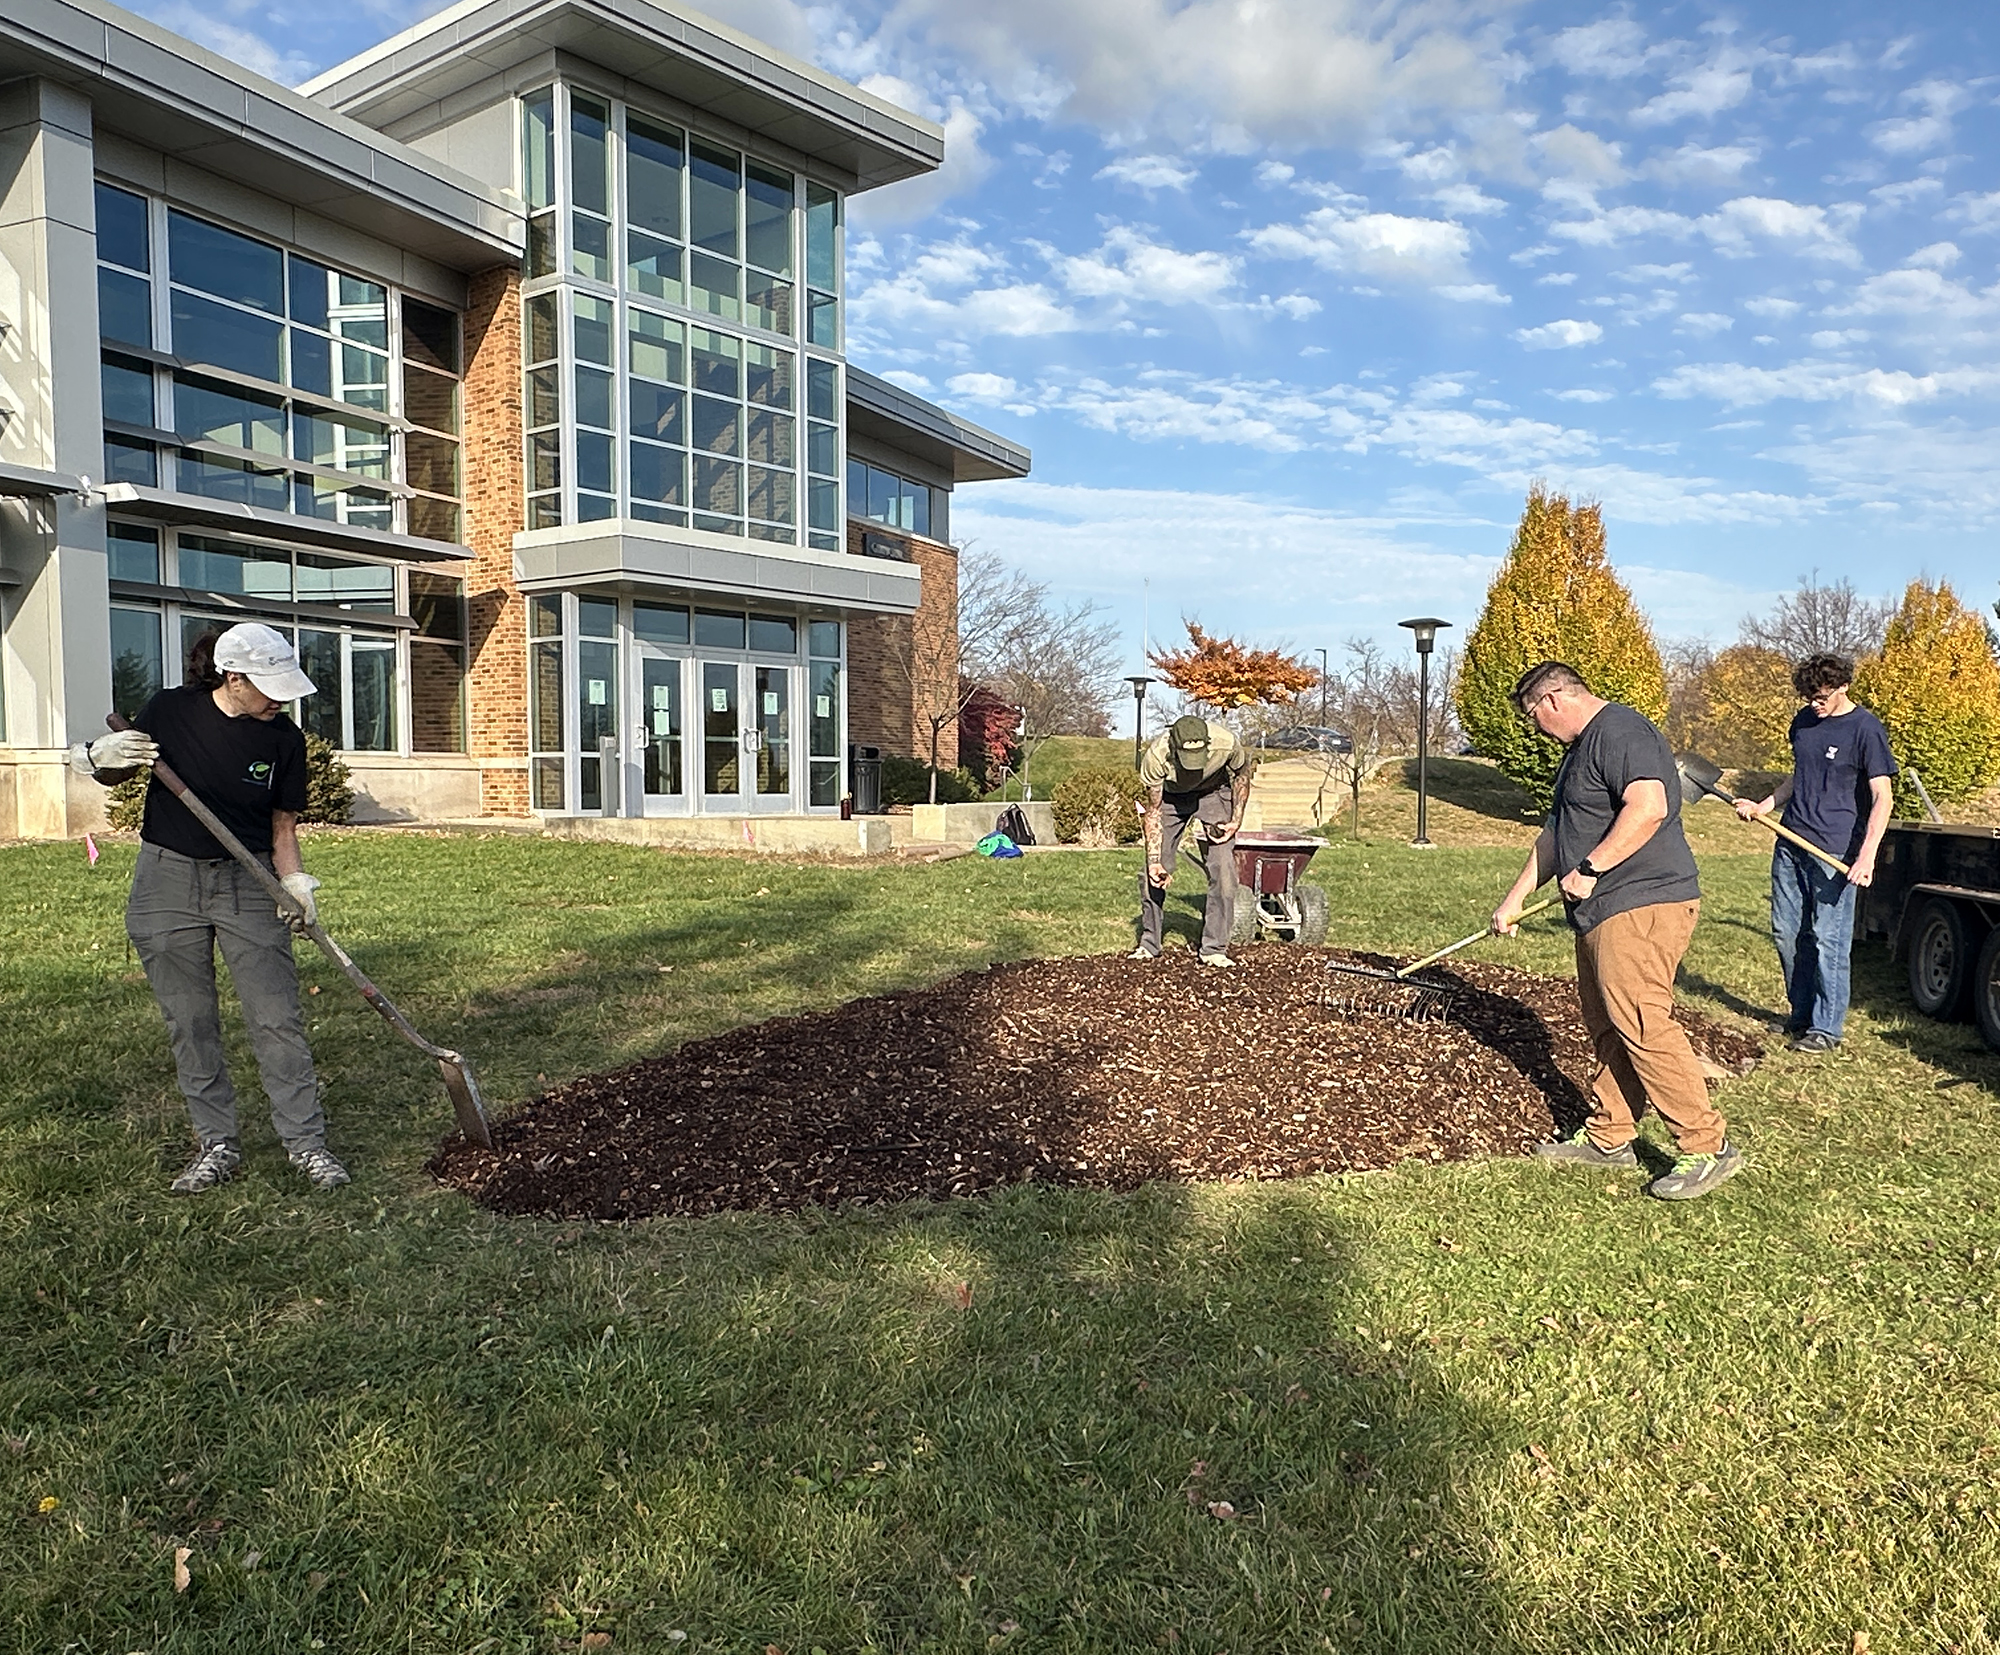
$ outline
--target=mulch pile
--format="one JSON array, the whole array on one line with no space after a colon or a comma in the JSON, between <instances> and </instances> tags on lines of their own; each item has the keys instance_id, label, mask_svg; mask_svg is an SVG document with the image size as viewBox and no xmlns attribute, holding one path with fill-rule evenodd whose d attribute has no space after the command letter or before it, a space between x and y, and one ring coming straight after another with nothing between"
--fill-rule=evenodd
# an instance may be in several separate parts
<instances>
[{"instance_id":1,"label":"mulch pile","mask_svg":"<svg viewBox=\"0 0 2000 1655\"><path fill-rule=\"evenodd\" d=\"M1147 964L1106 955L1015 963L809 1016L771 1020L557 1088L495 1124L492 1152L453 1136L429 1165L435 1176L506 1214L605 1219L963 1196L1026 1180L1124 1190L1158 1179L1276 1178L1523 1152L1530 1143L1581 1122L1591 1057L1573 982L1477 963L1436 974L1459 986L1447 1021L1423 1023L1356 1013L1331 996L1374 993L1364 981L1324 970L1328 952L1273 945L1244 949L1236 972L1200 969L1184 949ZM1758 1042L1681 1011L1696 1050L1723 1070L1745 1072L1762 1053Z\"/></svg>"}]
</instances>

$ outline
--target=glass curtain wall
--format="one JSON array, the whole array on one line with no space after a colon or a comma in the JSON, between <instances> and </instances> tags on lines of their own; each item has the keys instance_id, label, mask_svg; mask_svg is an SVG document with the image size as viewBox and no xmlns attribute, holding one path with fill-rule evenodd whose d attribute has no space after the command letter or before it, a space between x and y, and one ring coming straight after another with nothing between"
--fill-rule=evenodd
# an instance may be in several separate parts
<instances>
[{"instance_id":1,"label":"glass curtain wall","mask_svg":"<svg viewBox=\"0 0 2000 1655\"><path fill-rule=\"evenodd\" d=\"M622 517L758 540L838 550L841 521L841 198L837 190L585 89L558 84L522 98L521 136L530 221L526 276L527 527Z\"/></svg>"},{"instance_id":2,"label":"glass curtain wall","mask_svg":"<svg viewBox=\"0 0 2000 1655\"><path fill-rule=\"evenodd\" d=\"M106 478L455 543L460 536L459 319L455 314L119 186L95 186Z\"/></svg>"}]
</instances>

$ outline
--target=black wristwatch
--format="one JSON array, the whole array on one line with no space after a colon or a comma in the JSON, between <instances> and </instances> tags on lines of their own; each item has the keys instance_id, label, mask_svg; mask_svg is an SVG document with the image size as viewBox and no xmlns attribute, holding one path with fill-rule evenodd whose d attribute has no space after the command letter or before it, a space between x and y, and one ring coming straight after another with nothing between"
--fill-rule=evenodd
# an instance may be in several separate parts
<instances>
[{"instance_id":1,"label":"black wristwatch","mask_svg":"<svg viewBox=\"0 0 2000 1655\"><path fill-rule=\"evenodd\" d=\"M1592 865L1588 856L1578 863L1574 871L1594 880L1603 878L1603 873Z\"/></svg>"}]
</instances>

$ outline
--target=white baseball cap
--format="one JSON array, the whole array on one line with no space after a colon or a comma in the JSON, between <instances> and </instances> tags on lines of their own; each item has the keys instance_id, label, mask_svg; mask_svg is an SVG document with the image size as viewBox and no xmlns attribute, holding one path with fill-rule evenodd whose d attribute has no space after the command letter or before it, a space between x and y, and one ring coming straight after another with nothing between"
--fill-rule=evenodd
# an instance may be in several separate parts
<instances>
[{"instance_id":1,"label":"white baseball cap","mask_svg":"<svg viewBox=\"0 0 2000 1655\"><path fill-rule=\"evenodd\" d=\"M278 702L290 701L316 693L316 686L301 668L292 645L272 627L256 623L245 623L228 628L216 641L213 657L216 670L241 673L263 694Z\"/></svg>"}]
</instances>

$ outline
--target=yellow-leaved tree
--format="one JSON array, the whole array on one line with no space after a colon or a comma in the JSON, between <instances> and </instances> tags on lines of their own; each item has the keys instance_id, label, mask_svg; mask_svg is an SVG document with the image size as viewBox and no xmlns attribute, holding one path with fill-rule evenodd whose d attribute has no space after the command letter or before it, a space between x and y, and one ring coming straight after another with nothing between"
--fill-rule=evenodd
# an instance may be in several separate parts
<instances>
[{"instance_id":1,"label":"yellow-leaved tree","mask_svg":"<svg viewBox=\"0 0 2000 1655\"><path fill-rule=\"evenodd\" d=\"M1683 727L1670 727L1669 735L1679 749L1695 751L1727 769L1788 770L1792 762L1787 730L1801 703L1792 686L1790 665L1782 654L1757 644L1732 645L1716 654L1692 685L1692 710Z\"/></svg>"},{"instance_id":2,"label":"yellow-leaved tree","mask_svg":"<svg viewBox=\"0 0 2000 1655\"><path fill-rule=\"evenodd\" d=\"M1961 603L1947 581L1933 585L1921 579L1909 583L1880 653L1858 672L1853 695L1883 721L1898 764L1917 769L1933 799L1940 805L1969 799L2000 779L2000 670L1983 617ZM1898 781L1898 808L1905 814L1920 814L1913 789Z\"/></svg>"},{"instance_id":3,"label":"yellow-leaved tree","mask_svg":"<svg viewBox=\"0 0 2000 1655\"><path fill-rule=\"evenodd\" d=\"M1457 692L1459 723L1479 753L1489 758L1547 809L1563 748L1522 721L1510 698L1520 672L1539 660L1561 660L1576 668L1594 693L1631 706L1658 723L1667 708L1666 676L1648 621L1608 563L1601 507L1595 503L1576 504L1538 482L1531 487L1507 557L1489 589L1486 604L1465 645Z\"/></svg>"}]
</instances>

